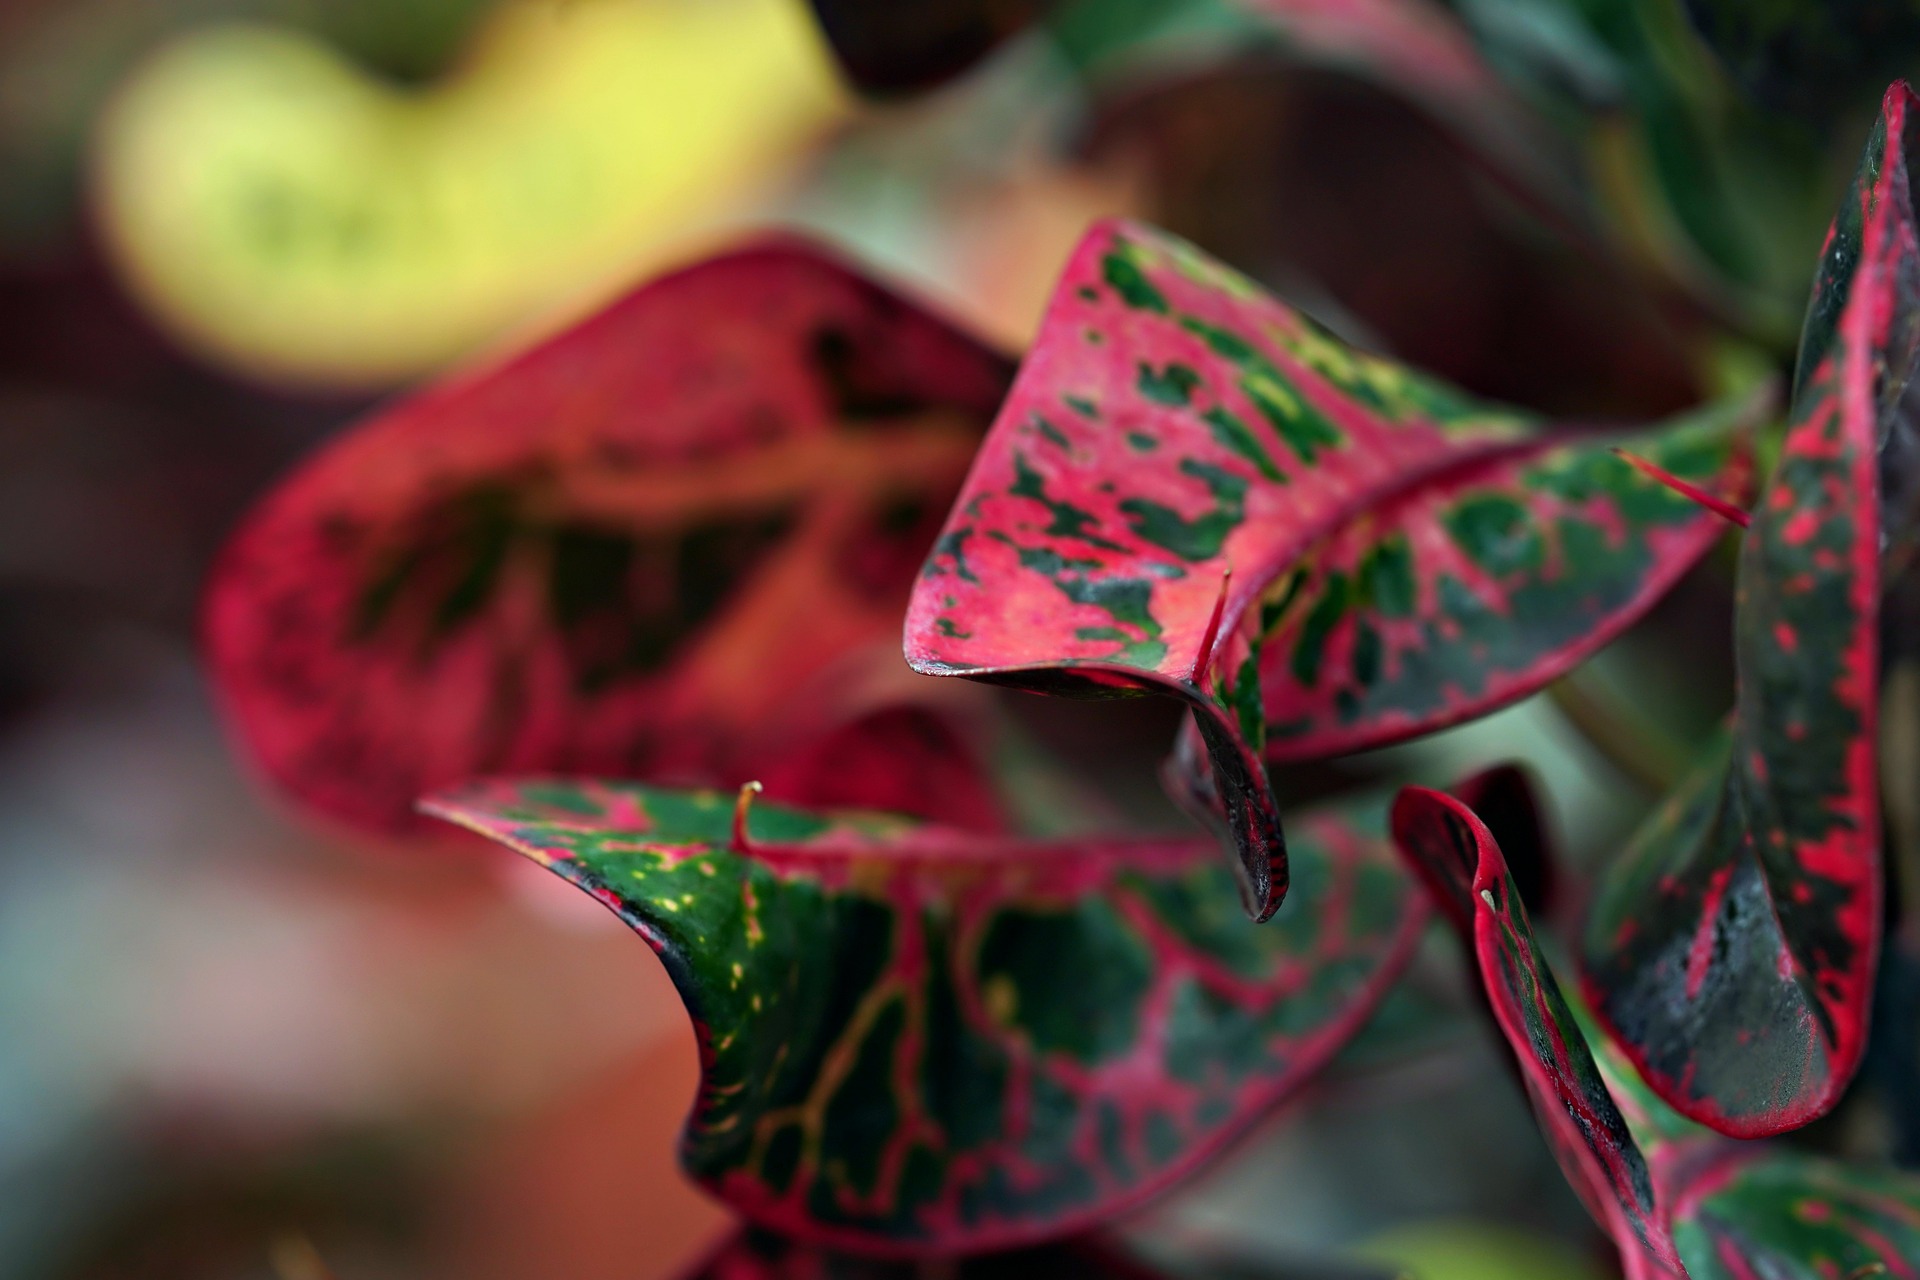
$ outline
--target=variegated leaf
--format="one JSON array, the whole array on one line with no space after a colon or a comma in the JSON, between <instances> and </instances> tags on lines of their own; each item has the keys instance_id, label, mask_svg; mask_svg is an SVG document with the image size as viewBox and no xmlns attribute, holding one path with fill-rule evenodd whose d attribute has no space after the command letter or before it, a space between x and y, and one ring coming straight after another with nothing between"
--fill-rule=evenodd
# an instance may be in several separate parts
<instances>
[{"instance_id":1,"label":"variegated leaf","mask_svg":"<svg viewBox=\"0 0 1920 1280\"><path fill-rule=\"evenodd\" d=\"M1685 1276L1646 1161L1534 937L1529 920L1497 842L1465 802L1443 793L1412 787L1401 791L1391 813L1395 844L1456 921L1465 921L1467 942L1498 1024L1516 1055L1534 1110L1564 1172L1587 1208L1618 1244L1629 1280Z\"/></svg>"},{"instance_id":2,"label":"variegated leaf","mask_svg":"<svg viewBox=\"0 0 1920 1280\"><path fill-rule=\"evenodd\" d=\"M700 1045L704 1076L681 1150L689 1172L751 1221L813 1243L868 1252L922 1256L1003 1247L1049 1238L1117 1212L1174 1183L1308 1077L1363 1023L1410 952L1425 914L1421 898L1386 846L1381 811L1309 813L1301 821L1295 898L1270 928L1252 929L1233 907L1229 873L1209 840L1027 844L864 815L825 816L754 804L737 829L734 798L621 784L522 781L477 784L430 802L429 811L505 842L587 890L627 921L661 956L688 1006Z\"/></svg>"},{"instance_id":3,"label":"variegated leaf","mask_svg":"<svg viewBox=\"0 0 1920 1280\"><path fill-rule=\"evenodd\" d=\"M1208 767L1187 771L1186 788L1224 812L1239 845L1250 909L1264 917L1286 892L1284 849L1263 763L1373 747L1490 710L1548 682L1623 627L1721 534L1722 524L1610 453L1618 439L1547 428L1348 347L1188 244L1134 225L1098 225L1075 252L1042 328L914 594L906 628L906 655L916 670L1090 694L1165 692L1190 704ZM1737 492L1745 476L1738 407L1635 445L1715 492Z\"/></svg>"},{"instance_id":4,"label":"variegated leaf","mask_svg":"<svg viewBox=\"0 0 1920 1280\"><path fill-rule=\"evenodd\" d=\"M995 826L998 812L986 785L968 774L966 743L936 714L903 704L890 645L907 592L1009 376L1002 357L805 244L772 243L708 261L644 286L533 350L409 397L325 446L251 512L221 559L207 597L206 636L213 675L231 722L268 776L317 810L370 828L404 828L420 793L494 770L600 771L731 785L758 775L794 799L920 809L949 822Z\"/></svg>"},{"instance_id":5,"label":"variegated leaf","mask_svg":"<svg viewBox=\"0 0 1920 1280\"><path fill-rule=\"evenodd\" d=\"M1851 1167L1781 1146L1728 1141L1671 1110L1645 1086L1595 1023L1565 998L1534 935L1493 835L1464 802L1438 792L1408 787L1393 806L1393 829L1397 845L1437 892L1471 911L1468 943L1499 1024L1518 1060L1544 1130L1568 1178L1619 1248L1628 1280L1817 1280L1874 1275L1914 1277L1920 1256L1920 1179L1890 1171Z\"/></svg>"},{"instance_id":6,"label":"variegated leaf","mask_svg":"<svg viewBox=\"0 0 1920 1280\"><path fill-rule=\"evenodd\" d=\"M1902 399L1920 349L1920 258L1905 154L1913 97L1902 84L1890 91L1852 190L1830 234L1806 322L1791 418L1779 461L1742 545L1734 637L1738 692L1730 734L1709 763L1638 835L1597 898L1584 943L1586 990L1598 1013L1661 1097L1685 1114L1730 1136L1755 1137L1804 1125L1833 1107L1862 1060L1881 928L1882 875L1875 748L1878 705L1882 530L1878 460L1881 442L1901 429Z\"/></svg>"}]
</instances>

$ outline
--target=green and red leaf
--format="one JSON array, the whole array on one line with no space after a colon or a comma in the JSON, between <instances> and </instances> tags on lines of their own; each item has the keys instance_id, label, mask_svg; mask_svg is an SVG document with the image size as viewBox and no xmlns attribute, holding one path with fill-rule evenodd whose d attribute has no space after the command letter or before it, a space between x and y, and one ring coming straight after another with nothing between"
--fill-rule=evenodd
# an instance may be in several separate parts
<instances>
[{"instance_id":1,"label":"green and red leaf","mask_svg":"<svg viewBox=\"0 0 1920 1280\"><path fill-rule=\"evenodd\" d=\"M1837 1102L1863 1057L1880 938L1882 879L1876 749L1883 538L1879 462L1883 441L1904 429L1902 398L1920 346L1920 259L1906 156L1913 96L1900 84L1890 91L1852 191L1829 235L1806 322L1789 427L1778 464L1742 543L1735 614L1736 704L1728 739L1710 764L1640 832L1597 898L1584 943L1586 991L1598 1014L1660 1096L1684 1114L1729 1135L1749 1138L1791 1129L1823 1115Z\"/></svg>"},{"instance_id":2,"label":"green and red leaf","mask_svg":"<svg viewBox=\"0 0 1920 1280\"><path fill-rule=\"evenodd\" d=\"M1126 223L1098 225L1074 253L1042 327L912 599L904 641L909 662L922 673L966 675L1056 692L1169 694L1190 704L1207 765L1186 769L1183 789L1225 816L1239 844L1249 906L1262 917L1285 895L1285 852L1263 764L1378 746L1485 712L1535 690L1596 649L1647 606L1722 533L1722 523L1610 452L1618 438L1543 426L1345 346L1235 273L1174 238ZM1661 466L1724 496L1742 488L1747 463L1738 425L1748 408L1725 408L1683 428L1632 442Z\"/></svg>"},{"instance_id":3,"label":"green and red leaf","mask_svg":"<svg viewBox=\"0 0 1920 1280\"><path fill-rule=\"evenodd\" d=\"M828 1247L902 1256L965 1252L1048 1239L1132 1205L1175 1182L1316 1071L1368 1016L1410 953L1425 915L1423 900L1386 845L1381 812L1308 814L1300 821L1295 900L1269 928L1252 929L1232 905L1231 876L1211 840L1026 844L869 815L817 815L712 793L680 793L627 784L527 782L479 783L430 802L428 811L495 838L539 860L613 909L659 952L691 1012L704 1074L681 1150L690 1173L750 1221Z\"/></svg>"},{"instance_id":4,"label":"green and red leaf","mask_svg":"<svg viewBox=\"0 0 1920 1280\"><path fill-rule=\"evenodd\" d=\"M1528 916L1496 841L1467 804L1445 793L1410 787L1401 792L1392 809L1392 832L1399 849L1456 921L1467 921L1467 943L1500 1028L1516 1054L1532 1105L1559 1163L1589 1211L1617 1242L1629 1280L1685 1274L1648 1165L1590 1050L1576 1018L1534 940Z\"/></svg>"},{"instance_id":5,"label":"green and red leaf","mask_svg":"<svg viewBox=\"0 0 1920 1280\"><path fill-rule=\"evenodd\" d=\"M385 830L406 828L419 794L488 772L602 772L731 785L761 775L794 800L911 808L949 822L994 827L999 817L989 789L966 773L966 742L920 698L904 700L890 643L911 583L1010 376L1007 361L941 321L799 242L775 242L712 260L650 283L525 354L410 397L327 445L246 517L209 588L204 625L212 672L230 721L266 773L299 799L334 817Z\"/></svg>"},{"instance_id":6,"label":"green and red leaf","mask_svg":"<svg viewBox=\"0 0 1920 1280\"><path fill-rule=\"evenodd\" d=\"M1619 1248L1628 1280L1828 1280L1859 1275L1920 1277L1920 1178L1892 1172L1842 1165L1776 1145L1731 1142L1673 1112L1640 1081L1617 1048L1564 996L1534 935L1493 834L1461 799L1410 787L1395 802L1392 820L1396 844L1438 896L1469 912L1468 947L1503 1032L1520 1065L1538 1116L1566 1176Z\"/></svg>"},{"instance_id":7,"label":"green and red leaf","mask_svg":"<svg viewBox=\"0 0 1920 1280\"><path fill-rule=\"evenodd\" d=\"M1721 1147L1716 1160L1705 1162L1673 1200L1674 1235L1691 1280L1819 1280L1882 1277L1886 1280L1920 1280L1920 1185L1911 1174L1864 1168L1775 1148L1758 1153L1735 1147Z\"/></svg>"}]
</instances>

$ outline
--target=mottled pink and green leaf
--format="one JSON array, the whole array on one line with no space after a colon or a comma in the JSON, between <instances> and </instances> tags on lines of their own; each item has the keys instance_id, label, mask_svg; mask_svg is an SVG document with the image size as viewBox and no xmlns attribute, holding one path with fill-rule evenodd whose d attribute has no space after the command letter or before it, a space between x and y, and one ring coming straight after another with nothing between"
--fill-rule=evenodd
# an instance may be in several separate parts
<instances>
[{"instance_id":1,"label":"mottled pink and green leaf","mask_svg":"<svg viewBox=\"0 0 1920 1280\"><path fill-rule=\"evenodd\" d=\"M1286 892L1285 854L1264 762L1361 750L1466 719L1533 691L1591 653L1660 595L1723 531L1720 522L1608 452L1619 437L1542 426L1347 346L1191 246L1143 227L1108 222L1082 241L912 599L905 652L915 669L1088 694L1154 691L1184 699L1195 712L1183 789L1225 817L1239 844L1250 907L1268 913ZM1672 470L1720 494L1738 493L1746 479L1741 406L1633 443Z\"/></svg>"},{"instance_id":2,"label":"mottled pink and green leaf","mask_svg":"<svg viewBox=\"0 0 1920 1280\"><path fill-rule=\"evenodd\" d=\"M690 1173L752 1222L832 1246L906 1255L961 1252L1044 1239L1118 1211L1173 1183L1311 1075L1363 1023L1409 954L1425 914L1423 900L1386 845L1381 812L1308 814L1300 821L1295 900L1268 928L1252 928L1236 908L1231 876L1210 840L1026 844L870 816L825 817L754 803L736 840L734 797L621 784L524 781L475 785L432 801L428 809L535 857L612 908L659 952L688 1006L701 1047L703 1078L681 1151Z\"/></svg>"}]
</instances>

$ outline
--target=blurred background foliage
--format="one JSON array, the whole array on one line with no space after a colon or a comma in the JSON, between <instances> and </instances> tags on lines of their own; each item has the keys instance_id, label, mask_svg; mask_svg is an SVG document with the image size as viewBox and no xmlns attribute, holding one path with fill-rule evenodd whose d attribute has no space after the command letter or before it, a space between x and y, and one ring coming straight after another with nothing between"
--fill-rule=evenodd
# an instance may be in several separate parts
<instances>
[{"instance_id":1,"label":"blurred background foliage","mask_svg":"<svg viewBox=\"0 0 1920 1280\"><path fill-rule=\"evenodd\" d=\"M1819 241L1881 90L1920 34L1909 6L1875 1L1808 29L1734 0L1117 0L923 7L966 12L930 51L847 48L870 93L848 85L802 0L15 0L0 9L0 1274L16 1278L193 1277L386 1277L631 1279L669 1274L707 1247L724 1221L673 1169L672 1144L695 1074L679 1003L647 950L571 888L504 853L375 847L277 808L224 748L194 661L194 600L213 549L251 494L378 397L562 324L639 279L766 225L809 231L1015 349L1031 334L1062 259L1091 217L1119 213L1159 222L1255 275L1347 336L1488 394L1565 416L1643 419L1785 365ZM1604 1276L1611 1255L1564 1186L1440 946L1342 1063L1205 1179L1134 1226L1278 1274L1313 1253L1475 1280ZM1399 751L1290 772L1278 781L1296 799L1414 770L1431 782L1519 754L1545 775L1577 866L1609 854L1727 706L1727 567L1710 566L1576 680L1498 717ZM1099 766L1089 794L1046 796L1054 826L1173 825L1151 778L1173 723L1158 705L1008 700L1040 742ZM1871 1094L1818 1135L1830 1147L1883 1156L1892 1142Z\"/></svg>"}]
</instances>

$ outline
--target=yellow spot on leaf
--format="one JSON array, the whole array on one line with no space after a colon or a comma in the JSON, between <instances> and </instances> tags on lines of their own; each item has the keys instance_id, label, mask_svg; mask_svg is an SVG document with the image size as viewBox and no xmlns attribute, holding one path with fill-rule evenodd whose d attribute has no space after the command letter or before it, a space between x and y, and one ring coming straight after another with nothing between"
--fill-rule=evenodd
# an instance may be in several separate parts
<instances>
[{"instance_id":1,"label":"yellow spot on leaf","mask_svg":"<svg viewBox=\"0 0 1920 1280\"><path fill-rule=\"evenodd\" d=\"M998 974L987 980L983 989L983 1001L988 1014L995 1022L1011 1026L1018 1014L1018 991L1012 980L1006 974Z\"/></svg>"}]
</instances>

